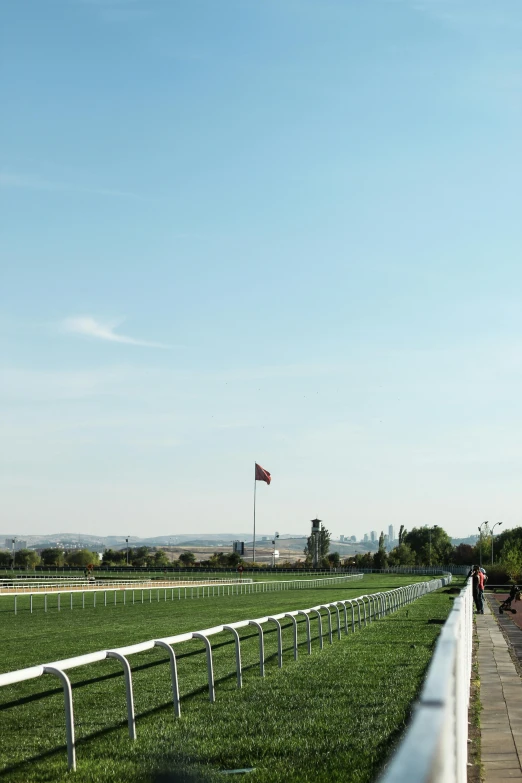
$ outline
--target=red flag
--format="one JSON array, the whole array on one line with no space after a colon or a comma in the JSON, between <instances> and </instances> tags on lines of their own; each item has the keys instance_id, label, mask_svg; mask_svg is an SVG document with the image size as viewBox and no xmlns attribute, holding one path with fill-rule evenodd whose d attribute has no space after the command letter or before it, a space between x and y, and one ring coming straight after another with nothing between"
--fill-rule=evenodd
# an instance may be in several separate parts
<instances>
[{"instance_id":1,"label":"red flag","mask_svg":"<svg viewBox=\"0 0 522 783\"><path fill-rule=\"evenodd\" d=\"M255 480L264 481L269 485L271 482L271 474L255 462Z\"/></svg>"}]
</instances>

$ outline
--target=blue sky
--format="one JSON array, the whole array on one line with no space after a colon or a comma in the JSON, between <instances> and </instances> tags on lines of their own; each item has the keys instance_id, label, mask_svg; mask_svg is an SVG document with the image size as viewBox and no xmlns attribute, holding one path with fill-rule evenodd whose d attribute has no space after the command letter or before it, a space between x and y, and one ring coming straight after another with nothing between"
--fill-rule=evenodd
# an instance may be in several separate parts
<instances>
[{"instance_id":1,"label":"blue sky","mask_svg":"<svg viewBox=\"0 0 522 783\"><path fill-rule=\"evenodd\" d=\"M73 532L132 535L250 530L252 519L253 469L256 460L273 474L272 486L258 485L258 531L300 533L317 514L334 534L360 534L389 525L441 524L455 536L471 534L484 519L520 525L522 341L522 287L520 202L522 109L522 6L515 0L93 0L20 0L2 5L0 163L0 450L1 528L5 533Z\"/></svg>"}]
</instances>

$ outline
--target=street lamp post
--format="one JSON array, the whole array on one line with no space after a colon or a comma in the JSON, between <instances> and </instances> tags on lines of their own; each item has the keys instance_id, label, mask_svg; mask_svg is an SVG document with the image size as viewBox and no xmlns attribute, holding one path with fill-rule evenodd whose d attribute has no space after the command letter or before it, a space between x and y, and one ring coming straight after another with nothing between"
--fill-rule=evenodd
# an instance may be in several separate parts
<instances>
[{"instance_id":1,"label":"street lamp post","mask_svg":"<svg viewBox=\"0 0 522 783\"><path fill-rule=\"evenodd\" d=\"M502 525L502 521L494 524L491 530L491 564L493 567L494 558L494 554L493 545L494 541L493 534L494 528L499 525Z\"/></svg>"},{"instance_id":2,"label":"street lamp post","mask_svg":"<svg viewBox=\"0 0 522 783\"><path fill-rule=\"evenodd\" d=\"M273 548L272 559L272 567L275 568L276 564L276 551L277 541L279 538L279 534L276 530L274 538L272 541Z\"/></svg>"},{"instance_id":3,"label":"street lamp post","mask_svg":"<svg viewBox=\"0 0 522 783\"><path fill-rule=\"evenodd\" d=\"M126 537L126 543L127 547L126 556L126 563L128 567L129 565L129 537Z\"/></svg>"},{"instance_id":4,"label":"street lamp post","mask_svg":"<svg viewBox=\"0 0 522 783\"><path fill-rule=\"evenodd\" d=\"M16 540L14 537L12 540L12 567L13 571L15 567L15 544Z\"/></svg>"},{"instance_id":5,"label":"street lamp post","mask_svg":"<svg viewBox=\"0 0 522 783\"><path fill-rule=\"evenodd\" d=\"M479 532L479 566L482 567L482 529L484 525L489 525L488 521L484 521L478 528Z\"/></svg>"}]
</instances>

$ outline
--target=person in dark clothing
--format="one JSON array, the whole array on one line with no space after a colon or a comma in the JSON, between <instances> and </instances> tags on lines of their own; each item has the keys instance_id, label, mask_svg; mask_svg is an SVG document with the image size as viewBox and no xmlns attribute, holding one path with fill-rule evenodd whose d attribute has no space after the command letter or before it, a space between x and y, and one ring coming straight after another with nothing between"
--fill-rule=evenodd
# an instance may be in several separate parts
<instances>
[{"instance_id":1,"label":"person in dark clothing","mask_svg":"<svg viewBox=\"0 0 522 783\"><path fill-rule=\"evenodd\" d=\"M472 575L472 582L473 598L475 603L477 614L484 614L484 602L483 593L484 587L483 576L480 571L479 567L476 566L473 570Z\"/></svg>"}]
</instances>

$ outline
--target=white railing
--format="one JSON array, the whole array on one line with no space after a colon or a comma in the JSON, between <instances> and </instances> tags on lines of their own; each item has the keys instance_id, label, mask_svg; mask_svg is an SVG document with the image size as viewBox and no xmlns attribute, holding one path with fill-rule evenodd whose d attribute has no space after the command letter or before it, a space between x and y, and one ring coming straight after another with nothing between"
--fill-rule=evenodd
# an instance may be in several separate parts
<instances>
[{"instance_id":1,"label":"white railing","mask_svg":"<svg viewBox=\"0 0 522 783\"><path fill-rule=\"evenodd\" d=\"M103 595L103 605L107 607L109 594L113 594L113 603L117 605L117 597L121 592L123 599L122 604L127 606L127 595L134 606L138 593L138 603L152 603L154 593L159 603L161 594L164 601L206 598L235 595L237 596L286 590L309 589L342 584L349 581L356 581L363 578L363 574L350 574L337 577L313 579L255 582L251 579L215 580L200 583L188 582L184 585L156 581L143 583L131 582L114 586L114 582L94 582L71 586L64 589L62 585L55 589L46 585L39 591L24 590L15 592L0 592L0 607L2 599L13 598L14 614L18 613L18 597L29 598L29 612L33 613L35 606L34 598L43 598L43 610L48 611L48 596L57 596L57 610L61 611L61 596L65 594L69 596L70 609L74 609L74 597L78 598L76 607L78 609L81 596L81 608L86 609L85 596L90 594L93 598L92 607L97 608L97 594ZM148 601L144 598L148 592Z\"/></svg>"},{"instance_id":2,"label":"white railing","mask_svg":"<svg viewBox=\"0 0 522 783\"><path fill-rule=\"evenodd\" d=\"M203 586L218 584L232 584L251 583L253 579L236 577L229 579L189 580L138 580L124 580L116 579L110 580L92 579L57 581L30 581L19 584L12 580L0 580L0 596L6 594L28 595L32 592L40 592L44 591L53 592L59 591L66 592L73 590L110 589L126 589L133 588L138 589L147 588L190 586Z\"/></svg>"},{"instance_id":3,"label":"white railing","mask_svg":"<svg viewBox=\"0 0 522 783\"><path fill-rule=\"evenodd\" d=\"M455 603L439 637L421 694L416 705L411 723L398 749L380 778L379 783L466 783L467 777L468 712L472 656L473 607L471 581L470 579Z\"/></svg>"},{"instance_id":4,"label":"white railing","mask_svg":"<svg viewBox=\"0 0 522 783\"><path fill-rule=\"evenodd\" d=\"M277 633L278 661L279 668L283 667L283 649L281 620L287 619L291 621L294 660L298 659L298 640L297 627L300 616L305 624L307 653L312 653L311 618L317 618L320 650L324 645L323 618L327 621L328 640L332 645L334 634L340 639L343 625L345 635L356 630L399 609L424 595L451 583L451 574L428 582L420 582L390 590L322 604L307 609L295 610L254 619L235 622L206 629L148 641L120 648L100 651L50 663L39 665L0 675L0 687L38 678L46 674L54 675L59 678L64 690L67 748L69 769L76 769L74 715L71 682L65 672L70 669L92 664L109 658L116 659L122 664L125 682L128 730L131 739L136 740L136 727L133 694L132 673L127 657L159 647L167 653L170 665L174 713L179 718L181 711L176 656L173 647L177 644L197 639L203 642L206 651L209 697L211 703L215 702L215 689L212 652L210 637L222 633L232 633L235 645L237 687L242 688L241 641L237 630L249 626L257 629L259 636L259 654L260 676L265 677L265 662L263 625L274 624ZM333 614L335 625L331 624Z\"/></svg>"},{"instance_id":5,"label":"white railing","mask_svg":"<svg viewBox=\"0 0 522 783\"><path fill-rule=\"evenodd\" d=\"M449 573L456 575L467 575L471 566L459 566L452 564L428 566L389 566L384 569L366 568L357 569L365 573L370 573L389 574L393 573L402 574L435 575Z\"/></svg>"}]
</instances>

